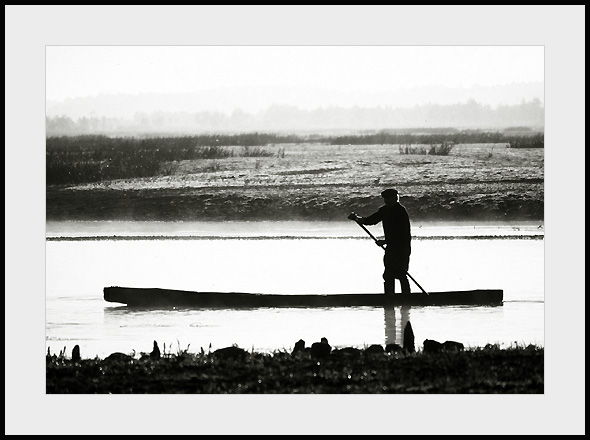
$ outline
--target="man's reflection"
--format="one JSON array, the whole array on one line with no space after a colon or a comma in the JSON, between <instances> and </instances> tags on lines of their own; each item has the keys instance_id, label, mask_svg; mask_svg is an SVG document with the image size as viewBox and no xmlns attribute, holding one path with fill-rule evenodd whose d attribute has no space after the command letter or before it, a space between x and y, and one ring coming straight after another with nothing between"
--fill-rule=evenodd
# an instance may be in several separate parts
<instances>
[{"instance_id":1,"label":"man's reflection","mask_svg":"<svg viewBox=\"0 0 590 440\"><path fill-rule=\"evenodd\" d=\"M392 307L384 307L385 325L385 345L392 344L397 344L403 347L403 332L410 319L410 305L402 305L404 306Z\"/></svg>"}]
</instances>

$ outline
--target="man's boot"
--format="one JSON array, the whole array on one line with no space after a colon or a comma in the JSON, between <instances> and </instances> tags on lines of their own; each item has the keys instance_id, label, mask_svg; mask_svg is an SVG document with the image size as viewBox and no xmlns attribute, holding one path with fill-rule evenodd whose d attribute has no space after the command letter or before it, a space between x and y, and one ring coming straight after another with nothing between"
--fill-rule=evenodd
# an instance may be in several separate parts
<instances>
[{"instance_id":1,"label":"man's boot","mask_svg":"<svg viewBox=\"0 0 590 440\"><path fill-rule=\"evenodd\" d=\"M395 281L393 280L391 281L385 281L384 284L384 293L387 294L395 294Z\"/></svg>"}]
</instances>

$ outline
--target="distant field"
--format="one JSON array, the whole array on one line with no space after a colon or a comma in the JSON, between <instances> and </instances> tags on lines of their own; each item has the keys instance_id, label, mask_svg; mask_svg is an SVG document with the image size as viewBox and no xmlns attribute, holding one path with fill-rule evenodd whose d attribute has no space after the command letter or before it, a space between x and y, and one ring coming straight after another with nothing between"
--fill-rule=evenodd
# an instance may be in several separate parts
<instances>
[{"instance_id":1,"label":"distant field","mask_svg":"<svg viewBox=\"0 0 590 440\"><path fill-rule=\"evenodd\" d=\"M314 143L282 143L255 147L235 146L222 147L228 152L213 158L200 157L159 162L156 176L103 180L98 182L47 186L47 220L260 220L264 219L299 220L343 220L352 209L362 215L367 214L381 205L380 192L387 187L396 187L400 192L402 202L415 220L455 219L502 220L543 220L544 206L544 148L509 148L506 143L484 144L454 144L447 155L423 154L428 146L412 145L409 152L406 145L333 145Z\"/></svg>"}]
</instances>

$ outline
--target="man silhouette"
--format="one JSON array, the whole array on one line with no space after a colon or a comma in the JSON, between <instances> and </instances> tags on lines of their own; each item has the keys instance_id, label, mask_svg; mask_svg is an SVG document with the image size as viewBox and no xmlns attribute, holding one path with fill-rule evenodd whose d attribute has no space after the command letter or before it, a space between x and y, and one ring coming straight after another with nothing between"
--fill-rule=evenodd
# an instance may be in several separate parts
<instances>
[{"instance_id":1,"label":"man silhouette","mask_svg":"<svg viewBox=\"0 0 590 440\"><path fill-rule=\"evenodd\" d=\"M405 207L399 203L399 195L397 189L386 189L381 194L385 203L378 211L367 217L361 217L352 212L347 218L354 220L363 225L374 225L382 221L385 239L376 241L378 245L385 246L384 269L383 277L385 294L395 294L395 278L400 280L402 294L410 294L410 287L407 275L411 250L411 232L409 216Z\"/></svg>"}]
</instances>

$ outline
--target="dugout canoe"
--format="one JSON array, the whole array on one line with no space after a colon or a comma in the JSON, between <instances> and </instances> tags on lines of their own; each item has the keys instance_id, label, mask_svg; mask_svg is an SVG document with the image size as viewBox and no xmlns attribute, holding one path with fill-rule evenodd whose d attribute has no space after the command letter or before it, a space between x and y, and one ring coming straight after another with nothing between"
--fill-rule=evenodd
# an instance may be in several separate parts
<instances>
[{"instance_id":1,"label":"dugout canoe","mask_svg":"<svg viewBox=\"0 0 590 440\"><path fill-rule=\"evenodd\" d=\"M135 288L114 286L104 288L104 299L108 302L119 303L134 307L183 307L206 308L254 308L277 307L337 307L410 305L421 306L452 305L501 305L503 301L503 290L484 289L476 290L454 291L420 293L388 295L379 293L335 294L324 295L320 294L305 294L289 295L225 292L203 292L176 290L156 288Z\"/></svg>"}]
</instances>

